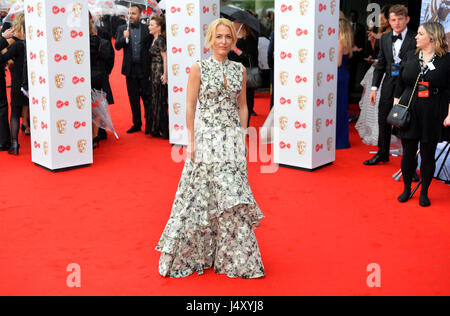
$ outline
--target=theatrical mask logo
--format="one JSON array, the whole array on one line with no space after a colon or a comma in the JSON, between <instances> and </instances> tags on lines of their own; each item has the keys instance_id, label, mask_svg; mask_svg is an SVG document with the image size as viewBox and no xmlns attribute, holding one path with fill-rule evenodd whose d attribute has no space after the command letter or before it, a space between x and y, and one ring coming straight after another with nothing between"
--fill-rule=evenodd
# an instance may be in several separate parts
<instances>
[{"instance_id":1,"label":"theatrical mask logo","mask_svg":"<svg viewBox=\"0 0 450 316\"><path fill-rule=\"evenodd\" d=\"M64 87L65 75L63 74L59 74L55 75L55 83L56 87L60 89Z\"/></svg>"},{"instance_id":2,"label":"theatrical mask logo","mask_svg":"<svg viewBox=\"0 0 450 316\"><path fill-rule=\"evenodd\" d=\"M174 111L175 115L176 115L180 114L181 108L181 104L179 103L174 103L173 106Z\"/></svg>"},{"instance_id":3,"label":"theatrical mask logo","mask_svg":"<svg viewBox=\"0 0 450 316\"><path fill-rule=\"evenodd\" d=\"M189 16L193 16L195 8L195 5L192 3L188 3L186 6L187 12Z\"/></svg>"},{"instance_id":4,"label":"theatrical mask logo","mask_svg":"<svg viewBox=\"0 0 450 316\"><path fill-rule=\"evenodd\" d=\"M78 3L74 3L72 9L73 16L76 18L80 18L81 16L82 11L82 7L81 3L77 2Z\"/></svg>"},{"instance_id":5,"label":"theatrical mask logo","mask_svg":"<svg viewBox=\"0 0 450 316\"><path fill-rule=\"evenodd\" d=\"M196 49L195 45L191 44L190 45L189 44L187 48L188 50L189 56L192 57L195 55L195 49Z\"/></svg>"},{"instance_id":6,"label":"theatrical mask logo","mask_svg":"<svg viewBox=\"0 0 450 316\"><path fill-rule=\"evenodd\" d=\"M176 37L178 34L179 29L179 25L177 24L172 24L171 26L171 30L172 36Z\"/></svg>"},{"instance_id":7,"label":"theatrical mask logo","mask_svg":"<svg viewBox=\"0 0 450 316\"><path fill-rule=\"evenodd\" d=\"M27 29L28 29L28 36L29 40L33 40L33 33L34 31L33 26L29 25Z\"/></svg>"},{"instance_id":8,"label":"theatrical mask logo","mask_svg":"<svg viewBox=\"0 0 450 316\"><path fill-rule=\"evenodd\" d=\"M84 139L82 139L77 142L78 151L81 153L85 153L87 149L87 141Z\"/></svg>"},{"instance_id":9,"label":"theatrical mask logo","mask_svg":"<svg viewBox=\"0 0 450 316\"><path fill-rule=\"evenodd\" d=\"M76 98L76 103L77 107L79 110L83 110L85 106L86 98L85 96L79 96L77 97Z\"/></svg>"},{"instance_id":10,"label":"theatrical mask logo","mask_svg":"<svg viewBox=\"0 0 450 316\"><path fill-rule=\"evenodd\" d=\"M336 0L332 0L330 4L331 10L331 14L334 15L336 10Z\"/></svg>"},{"instance_id":11,"label":"theatrical mask logo","mask_svg":"<svg viewBox=\"0 0 450 316\"><path fill-rule=\"evenodd\" d=\"M297 147L299 155L304 155L307 147L306 143L303 141L298 141L297 143Z\"/></svg>"},{"instance_id":12,"label":"theatrical mask logo","mask_svg":"<svg viewBox=\"0 0 450 316\"><path fill-rule=\"evenodd\" d=\"M333 138L331 137L330 136L327 140L327 150L330 151L332 150L333 146Z\"/></svg>"},{"instance_id":13,"label":"theatrical mask logo","mask_svg":"<svg viewBox=\"0 0 450 316\"><path fill-rule=\"evenodd\" d=\"M37 130L38 122L38 118L35 116L33 116L32 121L33 129L36 130Z\"/></svg>"},{"instance_id":14,"label":"theatrical mask logo","mask_svg":"<svg viewBox=\"0 0 450 316\"><path fill-rule=\"evenodd\" d=\"M44 95L41 99L41 103L43 111L45 111L47 108L47 99Z\"/></svg>"},{"instance_id":15,"label":"theatrical mask logo","mask_svg":"<svg viewBox=\"0 0 450 316\"><path fill-rule=\"evenodd\" d=\"M331 107L333 106L334 100L334 94L332 93L331 92L328 96L328 106Z\"/></svg>"},{"instance_id":16,"label":"theatrical mask logo","mask_svg":"<svg viewBox=\"0 0 450 316\"><path fill-rule=\"evenodd\" d=\"M329 58L330 62L333 62L334 61L335 53L335 48L333 47L331 47L329 51Z\"/></svg>"},{"instance_id":17,"label":"theatrical mask logo","mask_svg":"<svg viewBox=\"0 0 450 316\"><path fill-rule=\"evenodd\" d=\"M45 141L43 143L44 154L45 156L48 155L48 151L49 147L48 148L48 143L49 142Z\"/></svg>"},{"instance_id":18,"label":"theatrical mask logo","mask_svg":"<svg viewBox=\"0 0 450 316\"><path fill-rule=\"evenodd\" d=\"M299 59L300 63L304 64L306 61L308 53L307 49L300 49L298 53L299 57Z\"/></svg>"},{"instance_id":19,"label":"theatrical mask logo","mask_svg":"<svg viewBox=\"0 0 450 316\"><path fill-rule=\"evenodd\" d=\"M179 64L173 64L172 67L172 71L174 76L178 76L180 67Z\"/></svg>"},{"instance_id":20,"label":"theatrical mask logo","mask_svg":"<svg viewBox=\"0 0 450 316\"><path fill-rule=\"evenodd\" d=\"M37 11L38 17L42 17L42 12L43 6L41 2L38 2L37 5Z\"/></svg>"},{"instance_id":21,"label":"theatrical mask logo","mask_svg":"<svg viewBox=\"0 0 450 316\"><path fill-rule=\"evenodd\" d=\"M40 62L42 66L45 62L45 54L44 50L40 50L39 54L40 58Z\"/></svg>"},{"instance_id":22,"label":"theatrical mask logo","mask_svg":"<svg viewBox=\"0 0 450 316\"><path fill-rule=\"evenodd\" d=\"M65 133L67 125L67 121L65 120L58 120L56 124L57 126L57 130L60 135L61 133L61 135Z\"/></svg>"},{"instance_id":23,"label":"theatrical mask logo","mask_svg":"<svg viewBox=\"0 0 450 316\"><path fill-rule=\"evenodd\" d=\"M217 11L218 7L216 3L215 2L212 6L213 15L216 16L217 15Z\"/></svg>"},{"instance_id":24,"label":"theatrical mask logo","mask_svg":"<svg viewBox=\"0 0 450 316\"><path fill-rule=\"evenodd\" d=\"M284 86L286 85L288 80L289 74L288 72L281 72L280 75L280 83Z\"/></svg>"},{"instance_id":25,"label":"theatrical mask logo","mask_svg":"<svg viewBox=\"0 0 450 316\"><path fill-rule=\"evenodd\" d=\"M321 129L322 125L322 118L321 120L320 118L316 120L316 124L315 125L317 134L318 133L319 133Z\"/></svg>"},{"instance_id":26,"label":"theatrical mask logo","mask_svg":"<svg viewBox=\"0 0 450 316\"><path fill-rule=\"evenodd\" d=\"M321 23L318 27L318 36L319 40L322 40L324 33L324 25L322 24Z\"/></svg>"},{"instance_id":27,"label":"theatrical mask logo","mask_svg":"<svg viewBox=\"0 0 450 316\"><path fill-rule=\"evenodd\" d=\"M323 74L322 72L318 72L317 75L317 86L320 87L322 83L323 78Z\"/></svg>"},{"instance_id":28,"label":"theatrical mask logo","mask_svg":"<svg viewBox=\"0 0 450 316\"><path fill-rule=\"evenodd\" d=\"M280 30L280 34L282 39L287 39L289 32L289 26L287 25L281 25Z\"/></svg>"},{"instance_id":29,"label":"theatrical mask logo","mask_svg":"<svg viewBox=\"0 0 450 316\"><path fill-rule=\"evenodd\" d=\"M298 99L298 105L300 110L304 110L306 106L307 102L307 97L305 96L299 96Z\"/></svg>"},{"instance_id":30,"label":"theatrical mask logo","mask_svg":"<svg viewBox=\"0 0 450 316\"><path fill-rule=\"evenodd\" d=\"M82 64L84 62L84 58L85 54L83 50L76 50L75 52L74 50L74 55L76 63L78 64Z\"/></svg>"},{"instance_id":31,"label":"theatrical mask logo","mask_svg":"<svg viewBox=\"0 0 450 316\"><path fill-rule=\"evenodd\" d=\"M31 80L32 86L35 86L36 82L36 74L35 72L31 72L30 76Z\"/></svg>"},{"instance_id":32,"label":"theatrical mask logo","mask_svg":"<svg viewBox=\"0 0 450 316\"><path fill-rule=\"evenodd\" d=\"M280 126L281 130L284 131L287 129L288 125L288 118L285 116L283 116L279 118Z\"/></svg>"},{"instance_id":33,"label":"theatrical mask logo","mask_svg":"<svg viewBox=\"0 0 450 316\"><path fill-rule=\"evenodd\" d=\"M63 37L63 28L58 26L59 27L54 27L52 31L53 32L53 36L55 41L58 42L62 41Z\"/></svg>"},{"instance_id":34,"label":"theatrical mask logo","mask_svg":"<svg viewBox=\"0 0 450 316\"><path fill-rule=\"evenodd\" d=\"M206 36L208 31L208 24L203 24L203 35Z\"/></svg>"},{"instance_id":35,"label":"theatrical mask logo","mask_svg":"<svg viewBox=\"0 0 450 316\"><path fill-rule=\"evenodd\" d=\"M307 14L307 12L309 4L309 0L301 0L299 4L300 8L300 14L303 16Z\"/></svg>"}]
</instances>

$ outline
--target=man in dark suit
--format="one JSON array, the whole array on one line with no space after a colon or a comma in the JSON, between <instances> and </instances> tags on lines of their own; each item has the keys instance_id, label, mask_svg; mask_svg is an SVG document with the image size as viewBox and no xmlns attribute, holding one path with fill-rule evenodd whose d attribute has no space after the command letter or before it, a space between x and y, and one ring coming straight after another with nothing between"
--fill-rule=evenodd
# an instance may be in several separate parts
<instances>
[{"instance_id":1,"label":"man in dark suit","mask_svg":"<svg viewBox=\"0 0 450 316\"><path fill-rule=\"evenodd\" d=\"M9 150L10 146L10 132L9 123L8 104L6 87L5 72L5 65L0 65L0 151L5 151ZM0 36L0 50L5 49L8 45L7 39L11 38L14 33L13 29L6 29L2 31L2 36Z\"/></svg>"},{"instance_id":2,"label":"man in dark suit","mask_svg":"<svg viewBox=\"0 0 450 316\"><path fill-rule=\"evenodd\" d=\"M116 50L124 49L124 54L122 68L122 74L126 76L127 87L133 119L133 125L126 133L133 133L141 131L142 124L140 100L142 99L146 118L150 111L151 86L149 81L151 66L151 59L149 51L153 36L149 34L148 27L140 23L142 10L138 5L131 5L129 12L129 17L130 27L123 25L118 28L116 36L116 41L115 46Z\"/></svg>"},{"instance_id":3,"label":"man in dark suit","mask_svg":"<svg viewBox=\"0 0 450 316\"><path fill-rule=\"evenodd\" d=\"M364 162L365 165L376 165L381 162L388 162L390 154L390 143L392 131L392 127L387 122L388 115L393 106L394 98L394 92L399 72L399 66L402 59L406 56L409 51L416 49L415 32L407 28L410 19L408 15L408 9L403 5L395 5L390 8L389 21L393 31L383 35L380 40L380 51L378 57L378 62L374 71L372 86L372 92L370 96L370 101L373 106L376 103L377 91L381 84L384 74L386 75L382 86L379 104L378 123L379 128L378 151L374 157Z\"/></svg>"}]
</instances>

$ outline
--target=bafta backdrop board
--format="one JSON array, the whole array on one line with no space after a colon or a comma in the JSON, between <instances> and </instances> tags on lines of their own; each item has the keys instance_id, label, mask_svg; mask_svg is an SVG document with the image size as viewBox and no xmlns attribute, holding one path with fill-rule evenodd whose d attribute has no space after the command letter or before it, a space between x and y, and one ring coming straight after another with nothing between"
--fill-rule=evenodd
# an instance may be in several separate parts
<instances>
[{"instance_id":1,"label":"bafta backdrop board","mask_svg":"<svg viewBox=\"0 0 450 316\"><path fill-rule=\"evenodd\" d=\"M450 1L446 0L422 0L421 23L427 22L428 21L432 21L441 23L444 27L446 34L447 38L447 42L450 42Z\"/></svg>"},{"instance_id":2,"label":"bafta backdrop board","mask_svg":"<svg viewBox=\"0 0 450 316\"><path fill-rule=\"evenodd\" d=\"M88 0L25 0L26 32L31 131L32 162L51 170L57 170L92 164L93 160L92 142L91 96Z\"/></svg>"},{"instance_id":3,"label":"bafta backdrop board","mask_svg":"<svg viewBox=\"0 0 450 316\"><path fill-rule=\"evenodd\" d=\"M274 99L275 108L274 115L274 134L275 162L282 165L312 170L331 163L335 160L336 116L337 68L337 56L339 9L339 1L333 0L275 0L275 66Z\"/></svg>"},{"instance_id":4,"label":"bafta backdrop board","mask_svg":"<svg viewBox=\"0 0 450 316\"><path fill-rule=\"evenodd\" d=\"M191 66L196 62L211 56L211 50L204 47L204 42L209 24L220 16L220 7L219 0L166 0L166 20L167 42L168 66L169 76L168 80L169 94L169 119L170 143L178 145L187 145L188 141L188 137L186 127L186 96L187 84Z\"/></svg>"}]
</instances>

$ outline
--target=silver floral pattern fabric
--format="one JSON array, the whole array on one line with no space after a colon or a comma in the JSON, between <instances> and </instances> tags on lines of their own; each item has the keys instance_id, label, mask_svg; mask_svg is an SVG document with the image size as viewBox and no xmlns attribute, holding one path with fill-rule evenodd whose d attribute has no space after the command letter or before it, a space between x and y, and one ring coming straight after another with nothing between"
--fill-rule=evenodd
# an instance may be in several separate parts
<instances>
[{"instance_id":1,"label":"silver floral pattern fabric","mask_svg":"<svg viewBox=\"0 0 450 316\"><path fill-rule=\"evenodd\" d=\"M240 124L237 99L241 91L243 76L243 65L230 61L218 62L212 57L200 62L201 82L199 93L199 114L194 124L195 128L196 153L194 161L186 160L170 216L156 249L161 252L159 264L159 274L176 278L188 276L195 272L202 274L205 269L214 268L215 273L224 274L232 278L256 278L263 277L265 273L259 248L254 231L264 216L255 200L248 182L247 162L245 155L245 143Z\"/></svg>"}]
</instances>

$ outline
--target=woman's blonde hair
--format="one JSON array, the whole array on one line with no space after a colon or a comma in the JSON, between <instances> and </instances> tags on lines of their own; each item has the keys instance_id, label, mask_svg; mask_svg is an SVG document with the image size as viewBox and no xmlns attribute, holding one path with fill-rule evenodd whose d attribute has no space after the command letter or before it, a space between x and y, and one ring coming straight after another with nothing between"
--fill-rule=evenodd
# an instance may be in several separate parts
<instances>
[{"instance_id":1,"label":"woman's blonde hair","mask_svg":"<svg viewBox=\"0 0 450 316\"><path fill-rule=\"evenodd\" d=\"M435 46L435 50L436 54L440 57L444 56L448 51L448 44L447 44L445 31L443 25L437 22L426 22L421 25L425 30L427 34ZM421 50L419 49L418 48L417 52Z\"/></svg>"},{"instance_id":2,"label":"woman's blonde hair","mask_svg":"<svg viewBox=\"0 0 450 316\"><path fill-rule=\"evenodd\" d=\"M16 15L13 21L13 22L12 26L15 33L17 34L21 32L23 26L23 32L25 32L25 16L22 12L21 14Z\"/></svg>"},{"instance_id":3,"label":"woman's blonde hair","mask_svg":"<svg viewBox=\"0 0 450 316\"><path fill-rule=\"evenodd\" d=\"M238 42L237 41L237 36L236 31L231 21L227 19L223 18L219 18L212 22L209 26L208 31L205 38L205 47L210 48L211 48L216 36L217 27L221 25L228 27L230 29L233 42L234 43Z\"/></svg>"},{"instance_id":4,"label":"woman's blonde hair","mask_svg":"<svg viewBox=\"0 0 450 316\"><path fill-rule=\"evenodd\" d=\"M344 47L348 49L350 53L349 54L351 58L353 55L354 36L352 28L350 22L345 18L340 18L339 21L339 38L342 42L344 46Z\"/></svg>"}]
</instances>

